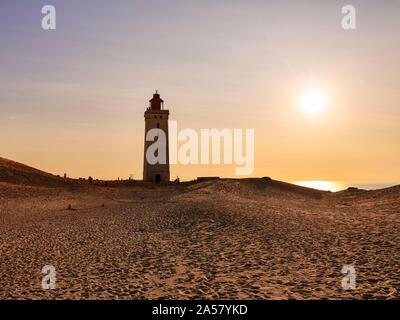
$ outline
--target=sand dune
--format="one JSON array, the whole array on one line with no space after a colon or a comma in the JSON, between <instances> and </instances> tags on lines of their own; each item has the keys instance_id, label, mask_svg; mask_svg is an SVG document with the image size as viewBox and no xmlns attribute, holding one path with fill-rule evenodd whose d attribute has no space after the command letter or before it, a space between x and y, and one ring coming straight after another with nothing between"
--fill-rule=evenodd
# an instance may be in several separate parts
<instances>
[{"instance_id":1,"label":"sand dune","mask_svg":"<svg viewBox=\"0 0 400 320\"><path fill-rule=\"evenodd\" d=\"M0 182L5 182L24 185L38 186L51 187L64 186L68 184L66 180L61 178L37 169L24 165L20 163L5 159L0 157Z\"/></svg>"},{"instance_id":2,"label":"sand dune","mask_svg":"<svg viewBox=\"0 0 400 320\"><path fill-rule=\"evenodd\" d=\"M0 299L140 299L163 298L192 299L313 299L373 299L377 298L392 299L400 297L400 263L398 257L400 246L400 186L374 191L348 191L332 193L304 188L268 179L222 180L186 183L178 185L153 186L139 183L131 186L105 187L76 185L72 187L54 187L52 178L34 170L34 178L27 174L11 183L2 170L7 178L0 181ZM354 264L357 271L357 289L349 291L343 290L341 269L344 264ZM43 265L55 265L57 272L57 286L56 290L44 291L41 287ZM37 187L25 181L36 182L38 175L52 181L47 185L41 180ZM74 210L67 210L69 203Z\"/></svg>"}]
</instances>

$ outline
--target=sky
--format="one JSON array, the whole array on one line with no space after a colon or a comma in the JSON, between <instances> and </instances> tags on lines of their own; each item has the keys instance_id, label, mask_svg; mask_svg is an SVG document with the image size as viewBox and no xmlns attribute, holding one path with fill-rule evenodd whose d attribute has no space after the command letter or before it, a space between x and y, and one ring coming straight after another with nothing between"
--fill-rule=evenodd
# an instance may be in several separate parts
<instances>
[{"instance_id":1,"label":"sky","mask_svg":"<svg viewBox=\"0 0 400 320\"><path fill-rule=\"evenodd\" d=\"M157 88L179 128L253 128L255 132L255 177L269 176L284 181L348 181L362 183L400 183L400 89L400 64L398 60L400 49L400 1L333 1L183 0L146 1L123 0L47 1L1 0L0 7L0 156L30 165L55 174L67 174L72 177L93 177L105 179L127 178L131 174L138 179L142 178L144 131L144 112L153 93ZM177 165L172 167L171 176L186 179L204 176L234 177L233 166L189 166ZM326 104L318 114L308 114L300 103L311 87L325 96ZM41 7L48 4L56 6L57 30L45 31L41 28ZM357 30L345 30L341 27L342 7L350 2L357 10Z\"/></svg>"}]
</instances>

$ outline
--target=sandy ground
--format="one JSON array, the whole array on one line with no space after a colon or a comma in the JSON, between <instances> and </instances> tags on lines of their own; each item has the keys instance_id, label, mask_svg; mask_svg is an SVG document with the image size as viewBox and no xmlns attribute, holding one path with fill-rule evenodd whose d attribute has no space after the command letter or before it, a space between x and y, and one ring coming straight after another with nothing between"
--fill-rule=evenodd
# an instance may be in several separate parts
<instances>
[{"instance_id":1,"label":"sandy ground","mask_svg":"<svg viewBox=\"0 0 400 320\"><path fill-rule=\"evenodd\" d=\"M400 297L400 187L377 191L329 193L307 192L262 180L247 181L225 180L182 186L85 187L57 188L31 187L0 183L0 299L213 299L377 299L394 299ZM341 268L346 264L353 264L357 271L356 290L343 290ZM41 268L46 265L53 265L57 272L56 290L43 290ZM66 210L70 203L75 210Z\"/></svg>"}]
</instances>

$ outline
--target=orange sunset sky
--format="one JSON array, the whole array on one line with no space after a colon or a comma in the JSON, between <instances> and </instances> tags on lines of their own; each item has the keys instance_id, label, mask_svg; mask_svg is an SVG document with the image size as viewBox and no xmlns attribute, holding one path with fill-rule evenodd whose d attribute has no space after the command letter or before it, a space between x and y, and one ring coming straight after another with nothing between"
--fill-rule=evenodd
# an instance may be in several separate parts
<instances>
[{"instance_id":1,"label":"orange sunset sky","mask_svg":"<svg viewBox=\"0 0 400 320\"><path fill-rule=\"evenodd\" d=\"M255 177L267 176L286 181L316 180L387 184L400 183L400 66L398 54L400 50L400 1L351 1L357 9L357 30L345 31L341 26L343 1L145 1L30 1L1 1L0 8L0 136L1 156L30 165L55 174L67 174L72 177L93 177L106 179L127 178L132 173L137 180L142 178L144 130L143 114L154 91L158 89L173 120L177 120L179 128L255 128ZM200 176L234 177L234 166L177 166L172 167L171 178L191 179ZM57 29L52 31L41 30L41 6L52 3L57 8ZM310 94L323 100L319 109L310 111L306 104Z\"/></svg>"}]
</instances>

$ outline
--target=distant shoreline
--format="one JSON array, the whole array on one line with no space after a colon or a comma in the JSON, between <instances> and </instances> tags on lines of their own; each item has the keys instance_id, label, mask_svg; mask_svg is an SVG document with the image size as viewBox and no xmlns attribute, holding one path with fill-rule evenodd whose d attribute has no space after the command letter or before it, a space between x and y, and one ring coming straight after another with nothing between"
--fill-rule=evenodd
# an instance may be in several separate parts
<instances>
[{"instance_id":1,"label":"distant shoreline","mask_svg":"<svg viewBox=\"0 0 400 320\"><path fill-rule=\"evenodd\" d=\"M345 190L352 187L365 190L376 190L383 189L395 186L400 184L400 182L372 182L368 183L366 182L338 181L328 181L330 180L322 181L318 181L311 180L307 181L288 181L291 183L297 185L316 189L326 191L330 191L335 192Z\"/></svg>"}]
</instances>

